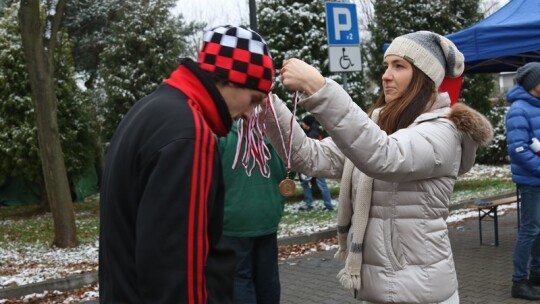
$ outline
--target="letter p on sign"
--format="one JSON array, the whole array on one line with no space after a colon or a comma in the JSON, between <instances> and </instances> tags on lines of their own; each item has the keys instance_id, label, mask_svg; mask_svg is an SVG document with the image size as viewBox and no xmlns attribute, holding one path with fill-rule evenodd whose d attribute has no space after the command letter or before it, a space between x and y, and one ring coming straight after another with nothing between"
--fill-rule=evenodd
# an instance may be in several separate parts
<instances>
[{"instance_id":1,"label":"letter p on sign","mask_svg":"<svg viewBox=\"0 0 540 304\"><path fill-rule=\"evenodd\" d=\"M337 7L333 9L333 19L335 23L334 30L334 34L337 41L341 40L341 32L345 32L346 33L350 31L352 26L351 21L351 13L348 9L340 7Z\"/></svg>"},{"instance_id":2,"label":"letter p on sign","mask_svg":"<svg viewBox=\"0 0 540 304\"><path fill-rule=\"evenodd\" d=\"M354 3L332 2L326 2L325 7L327 19L327 30L328 42L330 46L335 45L359 45L360 41L356 9L356 5Z\"/></svg>"}]
</instances>

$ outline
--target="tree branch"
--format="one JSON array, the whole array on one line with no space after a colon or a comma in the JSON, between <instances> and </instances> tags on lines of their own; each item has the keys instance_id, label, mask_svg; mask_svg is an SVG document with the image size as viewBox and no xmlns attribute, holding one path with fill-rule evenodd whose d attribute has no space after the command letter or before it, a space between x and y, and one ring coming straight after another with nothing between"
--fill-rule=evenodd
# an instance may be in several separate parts
<instances>
[{"instance_id":1,"label":"tree branch","mask_svg":"<svg viewBox=\"0 0 540 304\"><path fill-rule=\"evenodd\" d=\"M44 37L44 46L49 50L54 50L57 42L57 37L60 26L64 12L66 0L48 0L47 3L47 11L45 32L43 33ZM49 55L52 59L53 54L51 53Z\"/></svg>"}]
</instances>

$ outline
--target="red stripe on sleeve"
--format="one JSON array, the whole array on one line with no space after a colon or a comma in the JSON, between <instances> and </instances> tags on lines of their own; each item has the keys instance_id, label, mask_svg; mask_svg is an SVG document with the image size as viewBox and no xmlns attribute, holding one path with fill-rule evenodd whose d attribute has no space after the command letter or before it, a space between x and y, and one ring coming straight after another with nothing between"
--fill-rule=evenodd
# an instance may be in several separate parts
<instances>
[{"instance_id":1,"label":"red stripe on sleeve","mask_svg":"<svg viewBox=\"0 0 540 304\"><path fill-rule=\"evenodd\" d=\"M208 223L207 209L209 194L211 187L214 158L215 140L213 133L208 126L204 123L203 119L190 103L194 116L195 138L192 172L192 181L190 198L189 213L187 254L188 258L187 265L189 279L188 280L188 303L199 304L207 303L208 297L204 272L204 268L208 255L208 248L209 244L208 239L207 223Z\"/></svg>"},{"instance_id":2,"label":"red stripe on sleeve","mask_svg":"<svg viewBox=\"0 0 540 304\"><path fill-rule=\"evenodd\" d=\"M195 209L197 197L196 198L197 188L196 172L195 167L199 162L200 148L199 141L195 140L193 160L192 174L190 198L189 206L188 225L187 252L187 272L188 280L187 278L188 303L195 303L195 289L194 291L195 278L191 276L194 272L195 259L194 244L195 240L197 237L195 230ZM199 121L195 114L194 116L195 132L199 132L200 128ZM199 137L197 133L195 137Z\"/></svg>"},{"instance_id":3,"label":"red stripe on sleeve","mask_svg":"<svg viewBox=\"0 0 540 304\"><path fill-rule=\"evenodd\" d=\"M201 188L200 195L200 202L204 202L199 207L199 220L198 218L199 230L204 237L205 238L199 238L199 253L203 258L200 262L200 267L203 268L208 256L208 237L207 224L208 218L207 213L208 201L208 197L210 190L212 178L213 161L215 141L213 134L208 128L204 130L202 147L205 149L203 153L204 157L201 164L200 171L200 184ZM207 301L207 293L205 288L202 295L205 304ZM202 274L200 279L204 282L204 286L206 286L206 282L205 278Z\"/></svg>"},{"instance_id":4,"label":"red stripe on sleeve","mask_svg":"<svg viewBox=\"0 0 540 304\"><path fill-rule=\"evenodd\" d=\"M193 158L190 200L189 207L189 213L187 254L188 258L187 264L188 274L188 300L190 304L203 303L201 296L201 289L204 288L202 280L200 280L201 271L199 261L201 260L200 253L197 247L200 231L198 231L197 222L197 214L199 211L199 198L198 196L200 183L199 168L201 161L201 143L202 145L201 135L202 131L201 120L196 111L192 107L193 113L195 134L194 145L194 151Z\"/></svg>"}]
</instances>

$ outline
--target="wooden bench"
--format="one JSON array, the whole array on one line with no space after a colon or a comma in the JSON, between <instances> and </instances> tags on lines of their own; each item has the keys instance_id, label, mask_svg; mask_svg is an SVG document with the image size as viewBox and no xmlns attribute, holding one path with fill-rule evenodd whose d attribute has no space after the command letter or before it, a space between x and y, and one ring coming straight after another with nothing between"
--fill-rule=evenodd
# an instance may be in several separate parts
<instances>
[{"instance_id":1,"label":"wooden bench","mask_svg":"<svg viewBox=\"0 0 540 304\"><path fill-rule=\"evenodd\" d=\"M499 246L498 231L498 206L512 204L517 202L517 216L518 230L520 223L520 201L519 192L516 191L516 195L514 196L497 199L489 201L484 201L480 200L468 206L468 208L478 210L478 214L480 245L483 245L482 228L482 223L483 219L487 216L493 219L494 225L494 234L495 246Z\"/></svg>"}]
</instances>

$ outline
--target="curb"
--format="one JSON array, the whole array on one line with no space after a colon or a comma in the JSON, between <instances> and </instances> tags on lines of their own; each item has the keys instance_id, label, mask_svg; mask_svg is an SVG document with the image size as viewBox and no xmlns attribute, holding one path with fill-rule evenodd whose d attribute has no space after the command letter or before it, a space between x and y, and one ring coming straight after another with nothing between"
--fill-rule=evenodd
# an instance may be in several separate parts
<instances>
[{"instance_id":1,"label":"curb","mask_svg":"<svg viewBox=\"0 0 540 304\"><path fill-rule=\"evenodd\" d=\"M5 288L0 291L0 299L18 298L33 293L42 293L47 290L51 291L56 290L63 291L77 289L87 285L96 283L98 280L98 273L96 272L86 273L86 274L70 276L70 277L55 279L14 287Z\"/></svg>"},{"instance_id":2,"label":"curb","mask_svg":"<svg viewBox=\"0 0 540 304\"><path fill-rule=\"evenodd\" d=\"M54 279L15 287L11 287L0 289L0 299L18 298L33 293L42 293L47 290L52 291L52 290L65 291L81 288L87 285L98 283L98 271L80 275L76 275L64 278ZM278 239L278 245L283 246L307 243L335 237L337 234L337 227L309 234L287 237ZM450 207L450 211L461 209L465 209L469 205L475 201L475 199L470 199L455 204ZM504 193L496 195L484 197L483 200L493 200L517 195L515 191L509 191Z\"/></svg>"}]
</instances>

